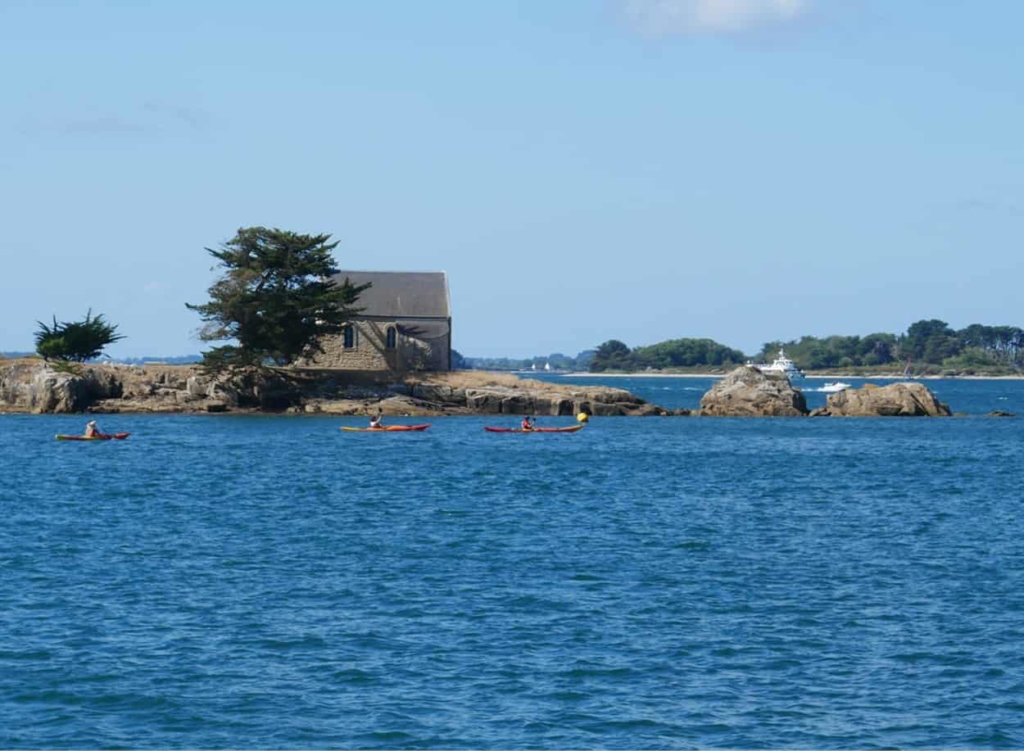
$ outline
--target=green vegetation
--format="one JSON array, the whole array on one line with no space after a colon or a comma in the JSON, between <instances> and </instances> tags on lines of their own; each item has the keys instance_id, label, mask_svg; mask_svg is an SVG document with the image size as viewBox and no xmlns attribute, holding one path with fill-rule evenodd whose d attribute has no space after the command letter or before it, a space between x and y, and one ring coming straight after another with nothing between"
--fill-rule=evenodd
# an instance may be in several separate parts
<instances>
[{"instance_id":1,"label":"green vegetation","mask_svg":"<svg viewBox=\"0 0 1024 751\"><path fill-rule=\"evenodd\" d=\"M58 322L54 315L52 327L37 321L39 328L35 334L36 352L46 360L55 360L59 362L82 362L99 356L104 347L126 337L116 333L118 326L109 324L100 313L93 318L90 309L83 321L71 322Z\"/></svg>"},{"instance_id":2,"label":"green vegetation","mask_svg":"<svg viewBox=\"0 0 1024 751\"><path fill-rule=\"evenodd\" d=\"M220 264L224 273L209 289L210 301L202 305L185 304L190 309L197 312L206 324L199 334L203 342L233 340L238 343L219 346L203 353L205 367L214 371L259 366L267 362L284 366L322 351L321 338L340 333L344 325L359 309L354 306L359 296L369 285L336 284L330 277L339 272L331 253L338 243L329 243L330 235L304 235L278 229L251 227L242 229L219 249L206 249Z\"/></svg>"},{"instance_id":3,"label":"green vegetation","mask_svg":"<svg viewBox=\"0 0 1024 751\"><path fill-rule=\"evenodd\" d=\"M1008 374L1018 372L1024 365L1024 330L1017 327L974 324L957 331L941 320L931 319L914 322L903 335L878 333L863 337L853 336L833 336L825 338L803 337L798 341L766 343L757 359L771 361L781 345L788 355L803 370L843 369L855 371L861 368L900 371L908 364L916 375L933 374L971 373Z\"/></svg>"},{"instance_id":4,"label":"green vegetation","mask_svg":"<svg viewBox=\"0 0 1024 751\"><path fill-rule=\"evenodd\" d=\"M832 336L821 339L809 336L802 337L799 341L782 342L776 341L766 343L754 360L770 362L776 357L779 349L784 348L786 353L801 369L808 370L844 368L889 366L893 370L901 360L900 353L899 338L894 334L876 333L864 337L856 336Z\"/></svg>"},{"instance_id":5,"label":"green vegetation","mask_svg":"<svg viewBox=\"0 0 1024 751\"><path fill-rule=\"evenodd\" d=\"M630 372L651 369L669 369L703 367L713 368L732 367L742 364L747 359L742 352L727 347L709 339L697 339L687 338L667 341L652 345L631 349L621 341L610 340L599 346L590 366L591 372L619 371Z\"/></svg>"},{"instance_id":6,"label":"green vegetation","mask_svg":"<svg viewBox=\"0 0 1024 751\"><path fill-rule=\"evenodd\" d=\"M1024 330L1017 327L973 324L959 331L952 329L944 320L920 320L910 326L905 334L875 333L865 336L802 337L798 340L767 342L756 356L748 358L740 352L708 339L677 339L632 349L620 340L609 340L598 347L590 367L591 372L699 369L703 371L734 367L748 360L772 362L780 348L804 371L836 370L853 373L901 372L909 365L915 375L989 374L993 375L1018 373L1024 366Z\"/></svg>"},{"instance_id":7,"label":"green vegetation","mask_svg":"<svg viewBox=\"0 0 1024 751\"><path fill-rule=\"evenodd\" d=\"M584 350L574 357L559 353L553 353L549 355L518 359L514 358L494 358L464 357L462 367L456 366L453 359L453 369L474 369L496 371L545 370L545 365L549 365L551 369L561 371L585 371L589 369L590 363L594 356L594 350Z\"/></svg>"}]
</instances>

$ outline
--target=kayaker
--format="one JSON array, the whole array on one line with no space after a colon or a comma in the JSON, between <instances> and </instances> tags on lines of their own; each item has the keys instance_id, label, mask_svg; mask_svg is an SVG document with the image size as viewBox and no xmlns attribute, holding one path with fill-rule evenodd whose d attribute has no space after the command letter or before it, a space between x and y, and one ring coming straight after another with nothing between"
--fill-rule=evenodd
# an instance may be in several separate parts
<instances>
[{"instance_id":1,"label":"kayaker","mask_svg":"<svg viewBox=\"0 0 1024 751\"><path fill-rule=\"evenodd\" d=\"M84 433L84 437L88 438L92 438L101 435L100 431L98 429L96 420L92 420L87 423Z\"/></svg>"},{"instance_id":2,"label":"kayaker","mask_svg":"<svg viewBox=\"0 0 1024 751\"><path fill-rule=\"evenodd\" d=\"M369 427L372 429L378 429L383 428L382 417L382 413L379 409L377 414L371 418Z\"/></svg>"},{"instance_id":3,"label":"kayaker","mask_svg":"<svg viewBox=\"0 0 1024 751\"><path fill-rule=\"evenodd\" d=\"M530 431L534 429L534 423L532 417L528 416L525 416L521 424L521 429L524 431Z\"/></svg>"}]
</instances>

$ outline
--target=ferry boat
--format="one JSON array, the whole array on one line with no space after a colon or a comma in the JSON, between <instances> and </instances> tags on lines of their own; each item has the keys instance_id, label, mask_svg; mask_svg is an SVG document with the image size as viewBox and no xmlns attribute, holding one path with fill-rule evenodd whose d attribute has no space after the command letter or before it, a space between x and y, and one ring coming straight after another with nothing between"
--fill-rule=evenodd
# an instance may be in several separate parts
<instances>
[{"instance_id":1,"label":"ferry boat","mask_svg":"<svg viewBox=\"0 0 1024 751\"><path fill-rule=\"evenodd\" d=\"M806 375L796 366L794 362L785 356L784 349L780 348L776 359L770 364L751 364L762 372L769 374L785 374L789 379L802 378Z\"/></svg>"}]
</instances>

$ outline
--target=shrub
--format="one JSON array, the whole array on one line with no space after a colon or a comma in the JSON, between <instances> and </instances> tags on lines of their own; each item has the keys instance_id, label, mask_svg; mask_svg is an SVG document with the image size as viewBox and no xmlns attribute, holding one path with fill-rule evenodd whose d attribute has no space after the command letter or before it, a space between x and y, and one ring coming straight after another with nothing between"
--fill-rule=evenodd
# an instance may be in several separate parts
<instances>
[{"instance_id":1,"label":"shrub","mask_svg":"<svg viewBox=\"0 0 1024 751\"><path fill-rule=\"evenodd\" d=\"M83 321L71 322L58 322L54 316L52 327L38 321L39 329L35 332L36 352L47 360L53 359L63 361L83 362L98 356L106 346L125 337L116 333L117 326L108 323L101 314L93 317L90 309Z\"/></svg>"}]
</instances>

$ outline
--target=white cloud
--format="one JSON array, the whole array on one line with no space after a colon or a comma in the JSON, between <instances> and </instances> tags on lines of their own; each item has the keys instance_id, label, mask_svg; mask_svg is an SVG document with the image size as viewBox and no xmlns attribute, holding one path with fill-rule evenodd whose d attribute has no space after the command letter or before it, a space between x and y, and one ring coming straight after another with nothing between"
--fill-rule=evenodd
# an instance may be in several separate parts
<instances>
[{"instance_id":1,"label":"white cloud","mask_svg":"<svg viewBox=\"0 0 1024 751\"><path fill-rule=\"evenodd\" d=\"M662 35L673 34L690 34L706 32L739 32L758 25L782 22L794 19L808 10L812 0L623 0L627 16L633 24L646 33Z\"/></svg>"}]
</instances>

